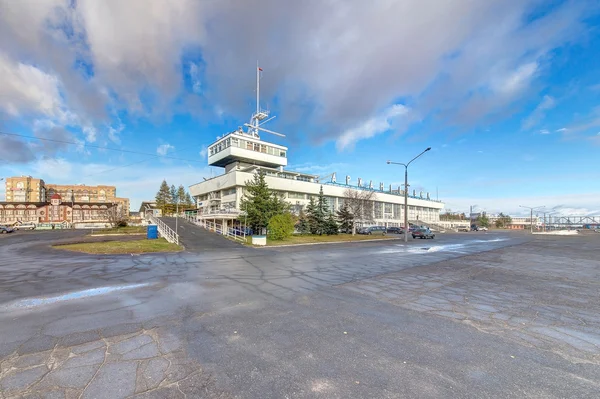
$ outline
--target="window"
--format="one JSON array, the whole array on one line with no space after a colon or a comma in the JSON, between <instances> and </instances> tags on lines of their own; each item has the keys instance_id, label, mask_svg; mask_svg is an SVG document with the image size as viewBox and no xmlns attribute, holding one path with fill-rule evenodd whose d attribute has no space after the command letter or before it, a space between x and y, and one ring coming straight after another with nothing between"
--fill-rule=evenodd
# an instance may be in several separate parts
<instances>
[{"instance_id":1,"label":"window","mask_svg":"<svg viewBox=\"0 0 600 399\"><path fill-rule=\"evenodd\" d=\"M286 157L286 152L282 150L280 150L279 155L281 157Z\"/></svg>"},{"instance_id":2,"label":"window","mask_svg":"<svg viewBox=\"0 0 600 399\"><path fill-rule=\"evenodd\" d=\"M305 199L306 197L307 196L303 193L291 192L288 193L288 198L293 199Z\"/></svg>"},{"instance_id":3,"label":"window","mask_svg":"<svg viewBox=\"0 0 600 399\"><path fill-rule=\"evenodd\" d=\"M260 148L260 152L263 153L267 153L267 146L265 145L261 145Z\"/></svg>"},{"instance_id":4,"label":"window","mask_svg":"<svg viewBox=\"0 0 600 399\"><path fill-rule=\"evenodd\" d=\"M383 204L380 202L375 202L374 205L374 216L376 219L380 219L383 218Z\"/></svg>"}]
</instances>

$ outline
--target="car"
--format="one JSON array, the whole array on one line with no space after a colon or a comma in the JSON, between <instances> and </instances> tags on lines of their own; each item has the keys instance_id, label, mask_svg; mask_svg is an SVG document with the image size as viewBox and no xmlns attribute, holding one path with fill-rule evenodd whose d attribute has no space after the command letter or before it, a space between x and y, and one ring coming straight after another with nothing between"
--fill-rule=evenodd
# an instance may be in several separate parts
<instances>
[{"instance_id":1,"label":"car","mask_svg":"<svg viewBox=\"0 0 600 399\"><path fill-rule=\"evenodd\" d=\"M26 222L13 226L14 230L34 230L36 227L35 223L30 222Z\"/></svg>"},{"instance_id":2,"label":"car","mask_svg":"<svg viewBox=\"0 0 600 399\"><path fill-rule=\"evenodd\" d=\"M403 234L404 232L403 228L399 227L388 227L387 229L387 233L396 234Z\"/></svg>"},{"instance_id":3,"label":"car","mask_svg":"<svg viewBox=\"0 0 600 399\"><path fill-rule=\"evenodd\" d=\"M8 226L6 226L0 225L0 232L1 234L5 234L14 232L14 229Z\"/></svg>"},{"instance_id":4,"label":"car","mask_svg":"<svg viewBox=\"0 0 600 399\"><path fill-rule=\"evenodd\" d=\"M486 227L478 227L478 231L488 231L488 228Z\"/></svg>"},{"instance_id":5,"label":"car","mask_svg":"<svg viewBox=\"0 0 600 399\"><path fill-rule=\"evenodd\" d=\"M416 238L425 239L429 238L433 239L435 238L435 234L428 228L418 228L420 229L416 229L412 232L412 236L414 240Z\"/></svg>"},{"instance_id":6,"label":"car","mask_svg":"<svg viewBox=\"0 0 600 399\"><path fill-rule=\"evenodd\" d=\"M457 230L459 232L468 232L471 230L467 227L458 227Z\"/></svg>"},{"instance_id":7,"label":"car","mask_svg":"<svg viewBox=\"0 0 600 399\"><path fill-rule=\"evenodd\" d=\"M371 227L362 228L359 230L359 234L374 235L386 235L386 228L383 226L369 226Z\"/></svg>"}]
</instances>

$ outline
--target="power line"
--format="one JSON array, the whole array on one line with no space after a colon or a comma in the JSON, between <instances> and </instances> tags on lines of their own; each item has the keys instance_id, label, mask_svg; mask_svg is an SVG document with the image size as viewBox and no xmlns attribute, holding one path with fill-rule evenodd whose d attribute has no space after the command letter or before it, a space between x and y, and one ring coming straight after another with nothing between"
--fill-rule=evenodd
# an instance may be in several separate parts
<instances>
[{"instance_id":1,"label":"power line","mask_svg":"<svg viewBox=\"0 0 600 399\"><path fill-rule=\"evenodd\" d=\"M191 160L165 155L159 155L148 153L130 150L107 147L100 146L91 144L85 144L63 140L59 140L25 135L13 133L4 132L0 131L0 134L37 140L80 146L98 149L113 151L150 156L154 158L160 158L171 159L189 162L204 162L199 160Z\"/></svg>"}]
</instances>

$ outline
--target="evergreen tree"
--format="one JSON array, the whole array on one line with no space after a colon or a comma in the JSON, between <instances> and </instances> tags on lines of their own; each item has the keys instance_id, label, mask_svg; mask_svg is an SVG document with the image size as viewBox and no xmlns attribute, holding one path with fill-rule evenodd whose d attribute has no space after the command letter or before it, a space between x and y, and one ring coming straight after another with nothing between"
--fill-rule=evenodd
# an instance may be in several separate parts
<instances>
[{"instance_id":1,"label":"evergreen tree","mask_svg":"<svg viewBox=\"0 0 600 399\"><path fill-rule=\"evenodd\" d=\"M308 229L311 234L318 234L319 229L318 214L318 210L317 205L314 200L314 197L311 196L307 208L306 214Z\"/></svg>"},{"instance_id":2,"label":"evergreen tree","mask_svg":"<svg viewBox=\"0 0 600 399\"><path fill-rule=\"evenodd\" d=\"M246 181L245 193L241 203L241 209L247 212L247 217L246 219L249 226L256 232L262 232L268 225L270 219L277 214L282 214L289 211L289 204L278 194L269 189L265 179L265 175L264 171L260 171L254 175L253 181Z\"/></svg>"},{"instance_id":3,"label":"evergreen tree","mask_svg":"<svg viewBox=\"0 0 600 399\"><path fill-rule=\"evenodd\" d=\"M194 202L188 191L188 193L185 194L185 201L186 205L191 207L195 205Z\"/></svg>"},{"instance_id":4,"label":"evergreen tree","mask_svg":"<svg viewBox=\"0 0 600 399\"><path fill-rule=\"evenodd\" d=\"M183 185L179 185L178 189L177 190L177 194L176 201L174 202L178 202L180 205L180 206L184 205L183 206L187 205L186 200L186 193L185 189Z\"/></svg>"},{"instance_id":5,"label":"evergreen tree","mask_svg":"<svg viewBox=\"0 0 600 399\"><path fill-rule=\"evenodd\" d=\"M337 212L337 218L341 231L348 234L352 232L353 222L354 218L347 203L343 203L345 204Z\"/></svg>"},{"instance_id":6,"label":"evergreen tree","mask_svg":"<svg viewBox=\"0 0 600 399\"><path fill-rule=\"evenodd\" d=\"M328 235L337 235L339 232L339 226L332 213L329 213L329 217L325 220L324 233Z\"/></svg>"},{"instance_id":7,"label":"evergreen tree","mask_svg":"<svg viewBox=\"0 0 600 399\"><path fill-rule=\"evenodd\" d=\"M166 181L167 180L163 180L159 189L155 197L156 205L161 210L163 214L167 214L169 206L172 201L171 193L168 185Z\"/></svg>"},{"instance_id":8,"label":"evergreen tree","mask_svg":"<svg viewBox=\"0 0 600 399\"><path fill-rule=\"evenodd\" d=\"M327 223L327 219L329 215L329 210L327 200L324 195L323 191L323 187L321 184L319 195L317 199L316 206L315 222L317 226L317 232L320 236L325 232Z\"/></svg>"},{"instance_id":9,"label":"evergreen tree","mask_svg":"<svg viewBox=\"0 0 600 399\"><path fill-rule=\"evenodd\" d=\"M309 224L308 219L302 208L301 207L299 213L298 218L298 222L296 227L300 234L309 234L310 232L310 228Z\"/></svg>"}]
</instances>

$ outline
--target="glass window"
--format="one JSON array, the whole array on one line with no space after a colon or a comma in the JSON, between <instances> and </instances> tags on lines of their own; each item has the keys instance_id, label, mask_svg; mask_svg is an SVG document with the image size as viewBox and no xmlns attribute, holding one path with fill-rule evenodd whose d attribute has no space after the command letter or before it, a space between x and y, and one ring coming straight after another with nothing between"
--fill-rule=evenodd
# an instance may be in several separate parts
<instances>
[{"instance_id":1,"label":"glass window","mask_svg":"<svg viewBox=\"0 0 600 399\"><path fill-rule=\"evenodd\" d=\"M279 155L281 157L286 157L286 152L282 150L280 150Z\"/></svg>"},{"instance_id":2,"label":"glass window","mask_svg":"<svg viewBox=\"0 0 600 399\"><path fill-rule=\"evenodd\" d=\"M261 145L260 148L260 152L263 153L267 153L267 146L265 145Z\"/></svg>"},{"instance_id":3,"label":"glass window","mask_svg":"<svg viewBox=\"0 0 600 399\"><path fill-rule=\"evenodd\" d=\"M253 143L248 141L246 143L246 149L251 150L253 149Z\"/></svg>"}]
</instances>

